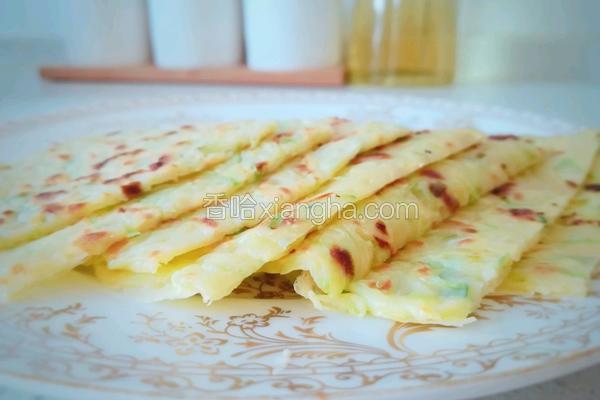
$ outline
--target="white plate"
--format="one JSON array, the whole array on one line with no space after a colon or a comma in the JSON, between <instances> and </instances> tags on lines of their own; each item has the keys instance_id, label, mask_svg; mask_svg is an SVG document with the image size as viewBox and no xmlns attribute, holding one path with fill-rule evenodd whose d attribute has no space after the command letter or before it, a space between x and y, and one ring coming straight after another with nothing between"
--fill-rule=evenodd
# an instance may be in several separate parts
<instances>
[{"instance_id":1,"label":"white plate","mask_svg":"<svg viewBox=\"0 0 600 400\"><path fill-rule=\"evenodd\" d=\"M600 289L597 281L592 297L559 301L545 301L516 297L489 298L477 313L478 321L461 328L409 325L372 318L361 319L314 310L306 300L289 299L277 284L256 291L263 299L227 299L208 307L198 299L142 305L123 295L112 293L84 275L69 273L33 291L26 300L0 307L0 384L61 398L200 398L213 397L250 399L255 397L294 398L315 397L342 398L429 398L438 394L447 399L481 396L557 377L600 361ZM493 108L413 98L332 92L242 92L235 94L212 93L197 97L180 97L123 101L0 124L0 162L14 160L26 152L63 138L123 128L187 122L204 119L319 117L334 115L353 118L395 120L413 129L471 125L491 133L548 134L573 132L578 127L534 115Z\"/></svg>"}]
</instances>

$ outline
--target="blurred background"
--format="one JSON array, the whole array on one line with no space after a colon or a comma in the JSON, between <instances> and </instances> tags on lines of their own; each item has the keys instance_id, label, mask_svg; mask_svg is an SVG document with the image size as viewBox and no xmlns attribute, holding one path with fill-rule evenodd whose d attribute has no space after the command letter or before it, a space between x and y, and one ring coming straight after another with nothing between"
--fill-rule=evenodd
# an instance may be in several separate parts
<instances>
[{"instance_id":1,"label":"blurred background","mask_svg":"<svg viewBox=\"0 0 600 400\"><path fill-rule=\"evenodd\" d=\"M345 64L352 82L384 84L430 84L539 80L600 82L600 2L596 0L348 0L251 0L243 2L238 0L169 0L2 0L0 4L0 64L18 68L51 64L100 65L132 65L155 62L163 68L197 68L209 66L228 66L246 63L252 68L266 70L297 70ZM414 75L413 78L383 79L388 68L398 75ZM441 75L431 79L415 78L429 68L430 75ZM368 77L370 73L380 78Z\"/></svg>"},{"instance_id":2,"label":"blurred background","mask_svg":"<svg viewBox=\"0 0 600 400\"><path fill-rule=\"evenodd\" d=\"M22 108L19 104L43 97L77 97L103 94L112 96L160 94L174 90L165 88L165 83L179 83L177 91L201 91L205 87L250 85L255 86L340 87L350 90L378 90L406 94L427 95L525 108L586 124L600 124L600 114L596 111L600 98L600 1L592 0L168 0L1 0L0 5L0 116L18 116ZM117 91L116 85L96 85L90 90L92 80L107 83L122 82ZM52 82L75 81L79 86ZM130 85L141 80L148 85Z\"/></svg>"}]
</instances>

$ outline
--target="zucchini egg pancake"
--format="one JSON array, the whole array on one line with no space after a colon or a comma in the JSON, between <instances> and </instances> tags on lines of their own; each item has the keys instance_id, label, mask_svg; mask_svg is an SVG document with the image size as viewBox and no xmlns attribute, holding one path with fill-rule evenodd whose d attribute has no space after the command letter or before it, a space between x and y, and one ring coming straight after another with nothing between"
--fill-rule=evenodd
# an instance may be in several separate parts
<instances>
[{"instance_id":1,"label":"zucchini egg pancake","mask_svg":"<svg viewBox=\"0 0 600 400\"><path fill-rule=\"evenodd\" d=\"M273 274L284 275L293 282L294 290L317 308L364 316L369 315L401 322L458 326L474 321L473 315L486 295L498 294L557 297L586 295L600 259L600 162L598 158L598 131L566 136L531 137L508 134L488 136L474 129L449 129L412 131L392 123L329 118L320 120L250 121L187 124L170 129L119 131L58 144L0 170L0 301L11 301L13 296L61 272L74 269L90 273L102 284L149 301L186 298L197 295L208 304L230 296L245 279Z\"/></svg>"}]
</instances>

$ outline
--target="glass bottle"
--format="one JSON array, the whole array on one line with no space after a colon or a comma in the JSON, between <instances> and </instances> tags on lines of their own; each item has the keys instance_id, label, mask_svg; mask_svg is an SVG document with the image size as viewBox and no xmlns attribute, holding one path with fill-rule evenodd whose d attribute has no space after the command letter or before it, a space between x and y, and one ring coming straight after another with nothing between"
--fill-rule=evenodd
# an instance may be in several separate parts
<instances>
[{"instance_id":1,"label":"glass bottle","mask_svg":"<svg viewBox=\"0 0 600 400\"><path fill-rule=\"evenodd\" d=\"M346 65L350 83L357 84L405 85L433 85L451 83L454 76L456 31L456 0L356 0L353 11L351 31L346 51Z\"/></svg>"}]
</instances>

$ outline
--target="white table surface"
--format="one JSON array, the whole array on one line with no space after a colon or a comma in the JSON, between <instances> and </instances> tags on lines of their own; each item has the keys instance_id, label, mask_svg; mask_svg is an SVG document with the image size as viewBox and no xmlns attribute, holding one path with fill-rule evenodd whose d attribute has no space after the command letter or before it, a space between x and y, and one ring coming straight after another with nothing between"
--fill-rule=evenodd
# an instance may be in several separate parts
<instances>
[{"instance_id":1,"label":"white table surface","mask_svg":"<svg viewBox=\"0 0 600 400\"><path fill-rule=\"evenodd\" d=\"M205 91L224 90L247 90L239 87L174 85L52 83L42 81L38 78L34 67L15 63L0 63L0 122L19 118L38 113L46 113L70 107L122 98L143 97L169 95L198 95ZM329 89L381 92L413 95L500 106L543 114L571 122L577 125L600 128L600 86L574 82L566 83L529 83L458 85L446 87L403 89L386 89L365 87L359 88ZM600 398L600 365L562 378L502 394L486 397L485 400L541 399L548 400L584 400ZM0 380L0 400L51 400L38 394L19 392L3 387Z\"/></svg>"}]
</instances>

